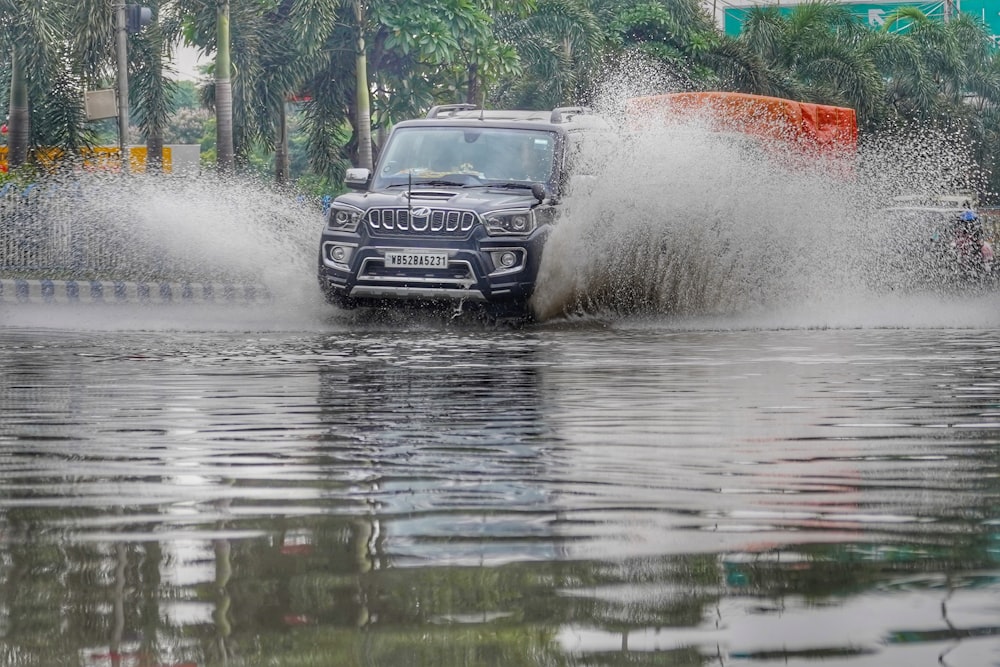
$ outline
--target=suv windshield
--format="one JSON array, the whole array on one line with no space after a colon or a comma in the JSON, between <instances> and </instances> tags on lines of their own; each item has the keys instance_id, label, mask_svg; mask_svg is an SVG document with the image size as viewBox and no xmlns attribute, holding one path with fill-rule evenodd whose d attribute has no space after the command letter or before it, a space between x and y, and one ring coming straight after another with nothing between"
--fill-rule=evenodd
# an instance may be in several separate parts
<instances>
[{"instance_id":1,"label":"suv windshield","mask_svg":"<svg viewBox=\"0 0 1000 667\"><path fill-rule=\"evenodd\" d=\"M381 158L372 188L377 189L400 185L419 184L441 181L462 185L509 183L521 184L548 183L552 180L554 151L556 139L555 133L544 131L500 128L442 127L398 128Z\"/></svg>"}]
</instances>

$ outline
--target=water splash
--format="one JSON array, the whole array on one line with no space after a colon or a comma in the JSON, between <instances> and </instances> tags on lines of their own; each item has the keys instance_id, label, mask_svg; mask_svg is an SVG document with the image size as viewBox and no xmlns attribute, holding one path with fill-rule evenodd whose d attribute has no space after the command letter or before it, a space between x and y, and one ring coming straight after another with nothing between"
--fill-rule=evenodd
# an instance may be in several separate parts
<instances>
[{"instance_id":1,"label":"water splash","mask_svg":"<svg viewBox=\"0 0 1000 667\"><path fill-rule=\"evenodd\" d=\"M324 303L317 286L315 262L322 218L320 205L249 177L189 176L119 176L90 173L47 179L27 194L18 191L0 214L0 232L9 231L24 254L22 265L14 275L31 278L116 280L153 283L160 281L264 287L272 299L250 303L174 303L158 306L152 303L90 304L60 304L57 309L45 304L0 305L0 323L24 327L64 327L83 330L245 330L249 331L326 330L337 326L337 313Z\"/></svg>"},{"instance_id":2,"label":"water splash","mask_svg":"<svg viewBox=\"0 0 1000 667\"><path fill-rule=\"evenodd\" d=\"M22 258L23 270L73 278L136 281L188 281L262 284L284 296L308 287L315 291L314 262L318 233L322 223L320 206L250 178L213 176L181 177L131 175L127 178L93 172L48 179L26 192L20 193L6 220L23 244Z\"/></svg>"},{"instance_id":3,"label":"water splash","mask_svg":"<svg viewBox=\"0 0 1000 667\"><path fill-rule=\"evenodd\" d=\"M628 122L623 113L623 99L636 93L619 83L601 106L606 116L619 119L610 139L590 144L589 175L575 180L563 217L547 243L532 308L542 320L580 314L621 316L750 317L831 303L850 308L874 298L898 298L918 284L899 284L898 253L908 251L883 223L880 211L891 204L894 196L911 192L940 193L970 187L977 175L960 142L942 132L927 131L907 137L896 136L864 146L848 168L813 159L805 160L780 145L713 131L704 118L692 116L670 125Z\"/></svg>"},{"instance_id":4,"label":"water splash","mask_svg":"<svg viewBox=\"0 0 1000 667\"><path fill-rule=\"evenodd\" d=\"M619 142L594 176L578 183L567 200L567 212L547 245L534 306L542 318L578 311L611 311L623 314L642 312L689 315L739 313L834 289L854 288L857 278L849 250L858 233L852 188L809 172L785 170L769 155L731 137L714 134L696 122L660 131L649 129L636 134L621 133Z\"/></svg>"},{"instance_id":5,"label":"water splash","mask_svg":"<svg viewBox=\"0 0 1000 667\"><path fill-rule=\"evenodd\" d=\"M793 162L775 149L711 131L702 119L692 118L677 126L633 130L624 119L625 98L664 91L661 78L621 79L596 106L615 126L608 140L589 146L583 160L593 166L564 199L565 212L547 244L533 306L541 321L551 321L582 314L620 319L646 315L682 326L741 322L756 326L992 326L999 315L994 292L983 296L970 309L959 299L913 292L893 268L900 247L878 215L895 194L942 191L972 187L976 178L959 143L945 133L896 136L863 147L850 177L833 176L820 165ZM316 286L315 263L321 219L319 206L251 179L215 177L114 177L85 174L49 183L32 225L45 218L48 232L33 232L33 240L64 253L68 262L81 247L100 247L115 279L224 280L262 283L275 296L265 319L285 318L285 326L322 327L354 317L324 304ZM191 327L204 326L200 315L191 315ZM263 327L258 318L245 326Z\"/></svg>"}]
</instances>

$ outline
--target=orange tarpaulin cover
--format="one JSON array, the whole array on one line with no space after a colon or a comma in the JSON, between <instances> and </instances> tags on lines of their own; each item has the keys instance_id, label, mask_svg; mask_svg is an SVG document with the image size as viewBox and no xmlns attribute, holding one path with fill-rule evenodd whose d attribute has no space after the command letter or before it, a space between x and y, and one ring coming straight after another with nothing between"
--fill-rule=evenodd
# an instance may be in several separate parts
<instances>
[{"instance_id":1,"label":"orange tarpaulin cover","mask_svg":"<svg viewBox=\"0 0 1000 667\"><path fill-rule=\"evenodd\" d=\"M856 149L858 133L855 110L849 108L801 102L781 98L728 92L689 92L664 94L629 99L627 109L630 115L658 116L665 118L698 114L703 116L713 129L738 132L763 137L802 142L807 147L837 152Z\"/></svg>"}]
</instances>

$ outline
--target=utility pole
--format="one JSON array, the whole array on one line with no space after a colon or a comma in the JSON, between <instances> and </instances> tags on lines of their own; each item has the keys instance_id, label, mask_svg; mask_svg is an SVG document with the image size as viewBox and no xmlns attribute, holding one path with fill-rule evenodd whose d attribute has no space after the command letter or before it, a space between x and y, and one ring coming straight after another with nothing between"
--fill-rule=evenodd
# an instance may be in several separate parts
<instances>
[{"instance_id":1,"label":"utility pole","mask_svg":"<svg viewBox=\"0 0 1000 667\"><path fill-rule=\"evenodd\" d=\"M128 135L129 121L129 97L127 63L127 33L125 0L116 0L116 25L115 29L116 39L117 70L118 84L118 129L121 167L123 174L129 171L129 157L128 153L129 139Z\"/></svg>"}]
</instances>

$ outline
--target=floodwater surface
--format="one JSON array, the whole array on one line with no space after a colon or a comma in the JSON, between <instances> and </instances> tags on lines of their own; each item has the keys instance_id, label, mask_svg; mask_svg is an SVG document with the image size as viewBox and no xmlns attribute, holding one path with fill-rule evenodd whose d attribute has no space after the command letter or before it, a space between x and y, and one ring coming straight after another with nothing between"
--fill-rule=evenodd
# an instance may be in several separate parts
<instances>
[{"instance_id":1,"label":"floodwater surface","mask_svg":"<svg viewBox=\"0 0 1000 667\"><path fill-rule=\"evenodd\" d=\"M36 326L24 309L12 308L0 333L0 659L3 665L700 665L1000 665L1000 345L994 328L680 326L669 320L568 320L516 330L445 322L329 322L289 329L252 326L111 329Z\"/></svg>"}]
</instances>

